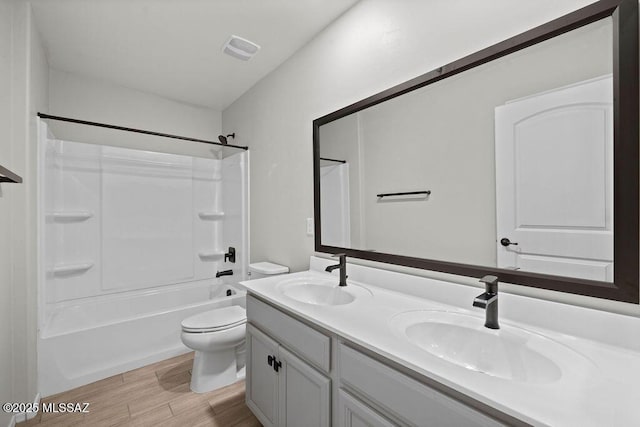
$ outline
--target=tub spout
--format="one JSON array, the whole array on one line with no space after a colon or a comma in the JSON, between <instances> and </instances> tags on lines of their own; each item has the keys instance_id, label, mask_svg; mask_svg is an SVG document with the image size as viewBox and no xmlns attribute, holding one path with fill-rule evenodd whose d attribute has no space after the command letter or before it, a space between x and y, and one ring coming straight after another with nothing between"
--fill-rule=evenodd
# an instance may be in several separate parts
<instances>
[{"instance_id":1,"label":"tub spout","mask_svg":"<svg viewBox=\"0 0 640 427\"><path fill-rule=\"evenodd\" d=\"M216 278L218 278L222 276L229 276L233 275L233 270L229 269L231 270L218 271L216 274Z\"/></svg>"}]
</instances>

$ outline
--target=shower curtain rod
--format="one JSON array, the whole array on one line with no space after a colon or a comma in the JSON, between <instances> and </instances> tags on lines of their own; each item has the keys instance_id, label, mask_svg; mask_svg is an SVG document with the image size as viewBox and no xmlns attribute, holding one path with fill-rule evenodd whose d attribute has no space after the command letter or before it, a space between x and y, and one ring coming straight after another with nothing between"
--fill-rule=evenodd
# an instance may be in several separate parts
<instances>
[{"instance_id":1,"label":"shower curtain rod","mask_svg":"<svg viewBox=\"0 0 640 427\"><path fill-rule=\"evenodd\" d=\"M39 118L53 120L100 127L117 130L144 134L194 142L204 143L226 147L230 147L244 150L248 150L248 146L241 146L229 144L222 144L218 142L206 140L187 137L169 134L138 129L119 126L82 120L57 116L41 113L37 113Z\"/></svg>"}]
</instances>

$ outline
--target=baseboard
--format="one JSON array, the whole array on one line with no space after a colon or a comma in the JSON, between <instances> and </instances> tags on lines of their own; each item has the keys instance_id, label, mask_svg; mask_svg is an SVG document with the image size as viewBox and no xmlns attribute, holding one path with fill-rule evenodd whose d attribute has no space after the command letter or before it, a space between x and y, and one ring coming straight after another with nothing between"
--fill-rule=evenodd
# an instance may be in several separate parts
<instances>
[{"instance_id":1,"label":"baseboard","mask_svg":"<svg viewBox=\"0 0 640 427\"><path fill-rule=\"evenodd\" d=\"M16 424L22 422L29 420L35 417L38 412L26 412L14 414L11 419L9 423L8 427L15 427ZM39 408L40 400L41 400L40 393L37 393L34 399L34 407L36 404Z\"/></svg>"}]
</instances>

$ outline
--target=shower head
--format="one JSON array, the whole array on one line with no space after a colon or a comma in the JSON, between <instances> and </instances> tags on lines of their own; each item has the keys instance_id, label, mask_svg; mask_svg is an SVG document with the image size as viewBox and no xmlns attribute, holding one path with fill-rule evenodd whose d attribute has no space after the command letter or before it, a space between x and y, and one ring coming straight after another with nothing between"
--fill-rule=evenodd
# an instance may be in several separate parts
<instances>
[{"instance_id":1,"label":"shower head","mask_svg":"<svg viewBox=\"0 0 640 427\"><path fill-rule=\"evenodd\" d=\"M233 133L225 136L221 135L218 136L220 143L225 145L228 143L227 138L235 138L235 133Z\"/></svg>"}]
</instances>

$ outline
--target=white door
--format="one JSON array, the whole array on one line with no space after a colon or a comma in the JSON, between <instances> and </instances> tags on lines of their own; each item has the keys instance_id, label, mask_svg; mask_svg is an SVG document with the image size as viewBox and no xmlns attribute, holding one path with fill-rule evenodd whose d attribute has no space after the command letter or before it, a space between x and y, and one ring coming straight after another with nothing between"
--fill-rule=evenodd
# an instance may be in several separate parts
<instances>
[{"instance_id":1,"label":"white door","mask_svg":"<svg viewBox=\"0 0 640 427\"><path fill-rule=\"evenodd\" d=\"M278 376L273 367L273 358L277 356L278 344L248 323L247 327L246 344L247 348L246 355L246 404L265 427L271 427L278 426Z\"/></svg>"},{"instance_id":2,"label":"white door","mask_svg":"<svg viewBox=\"0 0 640 427\"><path fill-rule=\"evenodd\" d=\"M613 281L613 175L612 80L609 75L508 103L495 109L496 144L497 267L604 281Z\"/></svg>"},{"instance_id":3,"label":"white door","mask_svg":"<svg viewBox=\"0 0 640 427\"><path fill-rule=\"evenodd\" d=\"M330 404L330 379L320 373L285 349L280 347L279 360L282 364L282 368L279 372L280 392L280 427L329 427L331 413Z\"/></svg>"},{"instance_id":4,"label":"white door","mask_svg":"<svg viewBox=\"0 0 640 427\"><path fill-rule=\"evenodd\" d=\"M321 208L322 240L323 245L342 247L350 247L350 218L349 183L349 164L339 164L320 167Z\"/></svg>"}]
</instances>

